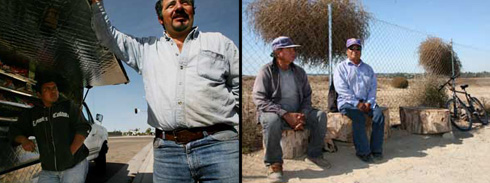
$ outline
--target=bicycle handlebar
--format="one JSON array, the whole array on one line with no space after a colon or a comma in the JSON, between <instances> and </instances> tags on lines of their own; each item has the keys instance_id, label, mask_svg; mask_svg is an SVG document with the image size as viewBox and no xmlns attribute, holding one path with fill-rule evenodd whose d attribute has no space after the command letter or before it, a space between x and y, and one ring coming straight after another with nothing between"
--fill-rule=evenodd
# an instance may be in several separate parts
<instances>
[{"instance_id":1,"label":"bicycle handlebar","mask_svg":"<svg viewBox=\"0 0 490 183\"><path fill-rule=\"evenodd\" d=\"M444 88L445 85L449 84L450 81L455 79L456 78L460 76L459 72L457 75L453 76L446 82L442 85L441 84L440 88L437 90L440 91Z\"/></svg>"}]
</instances>

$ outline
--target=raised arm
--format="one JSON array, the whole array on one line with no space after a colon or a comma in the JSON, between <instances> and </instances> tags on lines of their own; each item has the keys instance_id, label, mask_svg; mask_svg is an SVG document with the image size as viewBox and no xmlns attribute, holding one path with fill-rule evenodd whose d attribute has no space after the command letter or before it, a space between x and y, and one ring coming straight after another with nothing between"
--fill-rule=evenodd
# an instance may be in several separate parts
<instances>
[{"instance_id":1,"label":"raised arm","mask_svg":"<svg viewBox=\"0 0 490 183\"><path fill-rule=\"evenodd\" d=\"M125 62L131 67L141 74L142 66L140 59L143 54L145 44L151 44L155 42L157 38L136 38L130 35L127 35L119 31L114 27L112 26L106 13L104 7L102 0L92 0L92 9L93 13L92 20L92 28L95 32L97 38L102 46L106 47L120 59Z\"/></svg>"}]
</instances>

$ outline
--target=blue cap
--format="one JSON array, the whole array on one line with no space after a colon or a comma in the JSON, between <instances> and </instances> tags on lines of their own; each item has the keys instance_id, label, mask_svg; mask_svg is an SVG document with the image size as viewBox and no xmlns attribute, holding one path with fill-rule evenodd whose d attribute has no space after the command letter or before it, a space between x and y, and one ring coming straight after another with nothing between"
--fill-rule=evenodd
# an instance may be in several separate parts
<instances>
[{"instance_id":1,"label":"blue cap","mask_svg":"<svg viewBox=\"0 0 490 183\"><path fill-rule=\"evenodd\" d=\"M299 47L302 45L297 45L293 44L292 40L288 37L284 36L280 36L280 37L275 38L272 43L272 48L274 51L281 48L288 48L295 47Z\"/></svg>"},{"instance_id":2,"label":"blue cap","mask_svg":"<svg viewBox=\"0 0 490 183\"><path fill-rule=\"evenodd\" d=\"M357 45L362 47L361 42L361 40L359 39L353 38L351 38L347 40L346 43L346 47L348 48L353 45Z\"/></svg>"}]
</instances>

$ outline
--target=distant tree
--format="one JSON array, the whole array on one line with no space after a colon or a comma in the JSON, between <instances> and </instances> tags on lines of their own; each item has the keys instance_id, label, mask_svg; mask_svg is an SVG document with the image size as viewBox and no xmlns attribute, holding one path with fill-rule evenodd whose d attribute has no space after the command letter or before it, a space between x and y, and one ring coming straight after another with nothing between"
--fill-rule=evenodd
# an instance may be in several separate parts
<instances>
[{"instance_id":1,"label":"distant tree","mask_svg":"<svg viewBox=\"0 0 490 183\"><path fill-rule=\"evenodd\" d=\"M149 134L151 134L152 130L151 128L148 128L146 131L147 136Z\"/></svg>"},{"instance_id":2,"label":"distant tree","mask_svg":"<svg viewBox=\"0 0 490 183\"><path fill-rule=\"evenodd\" d=\"M109 132L108 133L109 136L119 136L123 135L123 132L116 130L115 131Z\"/></svg>"},{"instance_id":3,"label":"distant tree","mask_svg":"<svg viewBox=\"0 0 490 183\"><path fill-rule=\"evenodd\" d=\"M266 43L270 43L275 38L281 36L290 36L294 43L302 46L297 52L299 62L313 66L321 66L328 63L328 44L329 40L328 33L328 4L332 3L332 51L334 60L341 60L345 58L346 53L345 43L348 38L357 38L364 40L369 37L368 24L370 16L357 1L341 0L317 0L313 1L307 0L255 0L247 6L245 12L248 19L248 23L255 33L261 37Z\"/></svg>"},{"instance_id":4,"label":"distant tree","mask_svg":"<svg viewBox=\"0 0 490 183\"><path fill-rule=\"evenodd\" d=\"M456 53L452 52L452 48L449 44L444 42L441 38L434 37L430 37L423 41L419 47L419 64L425 69L426 73L430 74L452 76L452 57L454 61L454 67L456 76L460 71L461 67L461 63Z\"/></svg>"}]
</instances>

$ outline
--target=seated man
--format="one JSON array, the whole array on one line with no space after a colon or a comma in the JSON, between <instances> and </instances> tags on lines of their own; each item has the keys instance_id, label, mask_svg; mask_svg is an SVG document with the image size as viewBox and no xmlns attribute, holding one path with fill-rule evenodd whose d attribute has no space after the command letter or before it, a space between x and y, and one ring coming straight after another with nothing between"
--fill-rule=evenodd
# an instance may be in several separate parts
<instances>
[{"instance_id":1,"label":"seated man","mask_svg":"<svg viewBox=\"0 0 490 183\"><path fill-rule=\"evenodd\" d=\"M304 126L310 130L310 136L307 153L308 157L306 161L327 168L331 167L329 163L323 159L323 152L324 138L326 131L326 113L312 108L311 103L311 96L312 92L305 71L300 67L294 64L295 56L295 48L301 45L294 45L290 38L281 36L275 39L272 44L273 52L273 61L267 64L261 68L256 78L253 89L253 101L257 107L259 122L263 125L264 140L266 148L264 160L265 164L269 167L269 173L268 177L271 182L282 182L282 150L280 144L283 130L291 129L298 130L303 130Z\"/></svg>"},{"instance_id":2,"label":"seated man","mask_svg":"<svg viewBox=\"0 0 490 183\"><path fill-rule=\"evenodd\" d=\"M371 67L360 59L361 55L361 40L352 38L347 40L346 46L347 48L347 58L344 62L339 63L334 72L334 81L335 89L338 94L337 100L340 112L346 115L352 120L353 134L353 139L356 151L356 155L363 161L368 163L372 163L373 159L382 160L382 147L384 135L384 116L381 109L376 105L376 97L377 81L376 75ZM364 114L368 114L372 118L372 128L371 141L369 144L365 129L366 118Z\"/></svg>"}]
</instances>

